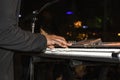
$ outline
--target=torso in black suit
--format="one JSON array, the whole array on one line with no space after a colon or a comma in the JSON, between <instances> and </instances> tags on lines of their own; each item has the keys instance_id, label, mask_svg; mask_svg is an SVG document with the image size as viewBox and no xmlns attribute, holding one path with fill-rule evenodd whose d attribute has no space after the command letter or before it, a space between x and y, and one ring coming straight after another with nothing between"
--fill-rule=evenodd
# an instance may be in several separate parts
<instances>
[{"instance_id":1,"label":"torso in black suit","mask_svg":"<svg viewBox=\"0 0 120 80\"><path fill-rule=\"evenodd\" d=\"M0 0L0 80L14 80L13 71L13 57L14 53L12 52L17 51L36 51L36 52L45 50L46 48L46 38L43 36L39 34L32 34L31 32L27 32L22 30L18 27L18 19L19 11L20 1L18 0Z\"/></svg>"}]
</instances>

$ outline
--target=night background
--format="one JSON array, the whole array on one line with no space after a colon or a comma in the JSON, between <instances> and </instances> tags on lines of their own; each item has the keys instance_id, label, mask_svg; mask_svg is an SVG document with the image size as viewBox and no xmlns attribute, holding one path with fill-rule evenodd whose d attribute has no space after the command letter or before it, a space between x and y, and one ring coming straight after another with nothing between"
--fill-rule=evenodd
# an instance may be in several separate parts
<instances>
[{"instance_id":1,"label":"night background","mask_svg":"<svg viewBox=\"0 0 120 80\"><path fill-rule=\"evenodd\" d=\"M103 42L120 42L120 0L22 0L21 5L21 10L19 18L19 24L22 29L26 30L31 31L33 21L35 21L35 33L39 33L40 32L40 28L44 29L47 33L60 35L66 38L67 41L80 41L86 39L94 39L101 38ZM74 80L120 80L119 78L120 74L120 65L118 64L101 62L93 61L80 61L81 64L72 68L72 70L78 69L78 72L80 68L80 73L77 74L80 74L76 76L77 72L74 77L77 78ZM71 69L68 63L68 62L72 60L66 60L66 59L59 62L52 62L48 61L46 64L43 59L42 65L40 61L40 63L36 63L35 66L35 80L56 80L58 79L53 79L53 74L54 74L54 78L64 74L66 74L65 77L70 78L72 77L68 69ZM30 56L16 54L15 57L15 80L30 80L30 73L29 75L30 70L29 68ZM70 79L63 79L66 80L72 80ZM55 70L55 73L52 72ZM52 77L51 79L51 75L52 73Z\"/></svg>"},{"instance_id":2,"label":"night background","mask_svg":"<svg viewBox=\"0 0 120 80\"><path fill-rule=\"evenodd\" d=\"M41 27L46 31L51 34L57 34L65 37L66 39L71 40L79 40L83 39L87 37L87 39L92 38L97 38L99 37L103 39L103 41L119 41L120 23L119 25L120 14L119 16L120 12L119 10L120 6L119 4L120 2L119 0L103 0L99 1L95 0L43 0L22 0L21 12L21 16L22 15L20 19L21 27L25 29L31 29L31 25L33 21L34 16L35 17L37 18L36 22L35 31L38 32ZM82 23L76 29L76 26L74 24L74 23L79 21ZM37 14L33 14L33 11L40 12ZM45 5L49 3L51 5Z\"/></svg>"}]
</instances>

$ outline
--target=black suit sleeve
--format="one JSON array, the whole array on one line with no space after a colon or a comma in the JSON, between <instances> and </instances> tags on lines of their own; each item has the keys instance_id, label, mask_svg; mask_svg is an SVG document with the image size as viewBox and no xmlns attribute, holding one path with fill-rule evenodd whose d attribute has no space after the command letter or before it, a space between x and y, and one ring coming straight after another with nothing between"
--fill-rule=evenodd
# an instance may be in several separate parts
<instances>
[{"instance_id":1,"label":"black suit sleeve","mask_svg":"<svg viewBox=\"0 0 120 80\"><path fill-rule=\"evenodd\" d=\"M43 35L39 34L33 34L30 32L28 32L24 31L17 27L12 27L12 26L8 29L0 31L0 36L1 34L0 39L0 47L1 47L14 50L25 51L40 51L45 49L46 47L46 39Z\"/></svg>"},{"instance_id":2,"label":"black suit sleeve","mask_svg":"<svg viewBox=\"0 0 120 80\"><path fill-rule=\"evenodd\" d=\"M20 4L18 0L1 0L0 3L0 47L3 48L14 50L25 51L41 51L45 49L46 47L46 39L43 35L39 34L34 34L30 32L25 31L18 27L18 14L16 14L18 10L18 4Z\"/></svg>"}]
</instances>

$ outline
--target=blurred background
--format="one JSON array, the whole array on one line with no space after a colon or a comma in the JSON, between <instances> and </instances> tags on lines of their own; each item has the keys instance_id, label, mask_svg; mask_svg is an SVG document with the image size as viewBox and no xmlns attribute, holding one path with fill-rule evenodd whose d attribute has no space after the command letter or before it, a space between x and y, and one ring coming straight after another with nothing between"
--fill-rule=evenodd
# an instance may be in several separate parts
<instances>
[{"instance_id":1,"label":"blurred background","mask_svg":"<svg viewBox=\"0 0 120 80\"><path fill-rule=\"evenodd\" d=\"M120 4L120 1L118 0L100 0L102 1L94 0L43 0L22 0L21 12L20 17L20 24L22 28L26 29L31 30L31 25L33 21L34 17L36 17L36 21L35 32L40 32L37 30L42 27L45 31L51 34L57 34L63 36L68 40L82 40L86 38L88 39L93 38L102 38L103 41L119 41L120 39L120 29L119 19L120 17L120 11L118 10L120 7L119 2Z\"/></svg>"},{"instance_id":2,"label":"blurred background","mask_svg":"<svg viewBox=\"0 0 120 80\"><path fill-rule=\"evenodd\" d=\"M45 30L47 33L52 34L56 34L64 37L69 41L80 41L86 39L92 39L101 38L103 42L120 42L120 4L120 0L22 0L21 3L21 11L19 17L19 24L21 28L25 30L32 31L32 23L35 23L35 30L34 28L35 33L39 33L41 28ZM120 80L119 78L120 74L120 65L118 64L101 62L93 61L78 61L78 65L73 67L71 67L69 63L72 60L66 60L66 59L59 62L45 62L35 63L35 80L72 80L73 76L72 76L74 73L74 80ZM29 66L31 56L28 56L16 54L15 57L15 79L18 80L30 80L30 74L29 76L30 68L29 70L30 64ZM64 73L66 78L68 79L61 79L61 75L64 75ZM56 79L53 79L53 75L54 77Z\"/></svg>"}]
</instances>

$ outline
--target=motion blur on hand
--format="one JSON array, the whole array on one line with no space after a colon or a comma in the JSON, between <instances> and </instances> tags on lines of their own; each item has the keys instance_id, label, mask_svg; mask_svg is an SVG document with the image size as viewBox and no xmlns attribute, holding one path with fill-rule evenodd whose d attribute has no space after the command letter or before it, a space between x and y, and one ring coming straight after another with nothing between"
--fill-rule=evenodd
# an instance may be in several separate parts
<instances>
[{"instance_id":1,"label":"motion blur on hand","mask_svg":"<svg viewBox=\"0 0 120 80\"><path fill-rule=\"evenodd\" d=\"M60 36L47 34L44 30L41 30L41 34L42 34L46 37L47 41L47 48L50 48L51 49L55 47L55 45L57 45L64 48L68 48L67 47L72 45L72 43L68 43L64 37Z\"/></svg>"},{"instance_id":2,"label":"motion blur on hand","mask_svg":"<svg viewBox=\"0 0 120 80\"><path fill-rule=\"evenodd\" d=\"M47 40L47 44L48 48L54 48L56 44L57 45L61 47L66 48L68 48L66 47L73 45L71 43L67 43L67 42L63 37L55 35L47 35L45 36Z\"/></svg>"}]
</instances>

